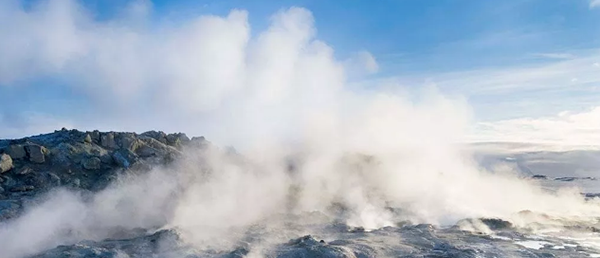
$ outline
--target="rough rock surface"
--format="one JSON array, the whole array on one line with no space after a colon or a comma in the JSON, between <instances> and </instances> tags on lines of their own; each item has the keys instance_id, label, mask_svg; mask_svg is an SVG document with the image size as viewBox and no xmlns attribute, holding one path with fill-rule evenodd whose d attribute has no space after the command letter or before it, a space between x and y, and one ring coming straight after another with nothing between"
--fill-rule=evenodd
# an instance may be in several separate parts
<instances>
[{"instance_id":1,"label":"rough rock surface","mask_svg":"<svg viewBox=\"0 0 600 258\"><path fill-rule=\"evenodd\" d=\"M25 148L31 162L36 163L44 163L45 161L45 156L47 152L48 152L46 148L40 145L36 144L30 144L25 146Z\"/></svg>"},{"instance_id":2,"label":"rough rock surface","mask_svg":"<svg viewBox=\"0 0 600 258\"><path fill-rule=\"evenodd\" d=\"M19 144L15 144L13 145L9 145L6 150L6 154L8 154L13 159L20 159L25 158L27 154L26 153L25 148L23 145Z\"/></svg>"},{"instance_id":3,"label":"rough rock surface","mask_svg":"<svg viewBox=\"0 0 600 258\"><path fill-rule=\"evenodd\" d=\"M177 140L167 141L167 137L171 139L188 138L183 134L167 134L160 132L141 134L121 132L101 132L97 131L87 132L63 129L52 133L11 140L0 140L0 203L0 221L16 217L22 212L23 203L56 187L62 187L73 188L88 191L97 191L106 187L117 175L140 168L147 168L156 165L165 165L181 154L182 147L190 141Z\"/></svg>"}]
</instances>

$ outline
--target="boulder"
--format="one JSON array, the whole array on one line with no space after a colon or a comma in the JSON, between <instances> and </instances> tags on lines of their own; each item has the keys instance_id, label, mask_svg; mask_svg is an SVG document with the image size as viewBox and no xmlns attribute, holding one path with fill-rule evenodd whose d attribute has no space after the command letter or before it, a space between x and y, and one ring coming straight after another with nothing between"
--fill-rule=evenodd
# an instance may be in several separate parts
<instances>
[{"instance_id":1,"label":"boulder","mask_svg":"<svg viewBox=\"0 0 600 258\"><path fill-rule=\"evenodd\" d=\"M171 146L179 147L182 145L186 144L191 141L190 140L185 133L175 133L174 134L170 134L166 136L167 144Z\"/></svg>"},{"instance_id":2,"label":"boulder","mask_svg":"<svg viewBox=\"0 0 600 258\"><path fill-rule=\"evenodd\" d=\"M25 158L27 154L26 153L24 146L20 144L16 144L14 145L9 145L7 149L6 150L6 154L10 155L12 159L20 159Z\"/></svg>"},{"instance_id":3,"label":"boulder","mask_svg":"<svg viewBox=\"0 0 600 258\"><path fill-rule=\"evenodd\" d=\"M133 152L135 152L137 148L138 148L140 144L138 140L136 138L134 134L133 134L125 133L127 134L122 134L119 141L119 146L120 144L121 148L129 150Z\"/></svg>"},{"instance_id":4,"label":"boulder","mask_svg":"<svg viewBox=\"0 0 600 258\"><path fill-rule=\"evenodd\" d=\"M100 145L103 147L107 148L114 149L118 148L114 138L114 133L110 132L106 133L102 133L100 137Z\"/></svg>"},{"instance_id":5,"label":"boulder","mask_svg":"<svg viewBox=\"0 0 600 258\"><path fill-rule=\"evenodd\" d=\"M101 165L102 161L97 157L90 157L82 161L82 164L85 169L92 170L96 170L101 168Z\"/></svg>"},{"instance_id":6,"label":"boulder","mask_svg":"<svg viewBox=\"0 0 600 258\"><path fill-rule=\"evenodd\" d=\"M4 173L12 169L13 167L12 157L6 154L0 154L0 173Z\"/></svg>"},{"instance_id":7,"label":"boulder","mask_svg":"<svg viewBox=\"0 0 600 258\"><path fill-rule=\"evenodd\" d=\"M514 228L511 222L507 221L497 218L480 218L481 222L488 226L491 230L502 230Z\"/></svg>"},{"instance_id":8,"label":"boulder","mask_svg":"<svg viewBox=\"0 0 600 258\"><path fill-rule=\"evenodd\" d=\"M144 136L152 138L164 144L167 144L167 136L164 132L160 131L149 131L141 134L141 136Z\"/></svg>"},{"instance_id":9,"label":"boulder","mask_svg":"<svg viewBox=\"0 0 600 258\"><path fill-rule=\"evenodd\" d=\"M154 156L158 154L158 150L149 146L145 144L144 144L137 148L136 153L138 155L141 157L147 157Z\"/></svg>"},{"instance_id":10,"label":"boulder","mask_svg":"<svg viewBox=\"0 0 600 258\"><path fill-rule=\"evenodd\" d=\"M86 143L91 143L93 142L92 138L90 134L86 134L84 137L83 141Z\"/></svg>"},{"instance_id":11,"label":"boulder","mask_svg":"<svg viewBox=\"0 0 600 258\"><path fill-rule=\"evenodd\" d=\"M99 143L101 139L100 134L101 133L97 130L95 130L89 133L91 137L93 142Z\"/></svg>"},{"instance_id":12,"label":"boulder","mask_svg":"<svg viewBox=\"0 0 600 258\"><path fill-rule=\"evenodd\" d=\"M128 168L134 163L137 161L137 155L127 149L116 150L112 155L113 161L120 167L124 168Z\"/></svg>"},{"instance_id":13,"label":"boulder","mask_svg":"<svg viewBox=\"0 0 600 258\"><path fill-rule=\"evenodd\" d=\"M26 150L29 156L29 160L34 163L44 163L45 161L45 155L47 151L45 147L35 144L31 144L26 146Z\"/></svg>"}]
</instances>

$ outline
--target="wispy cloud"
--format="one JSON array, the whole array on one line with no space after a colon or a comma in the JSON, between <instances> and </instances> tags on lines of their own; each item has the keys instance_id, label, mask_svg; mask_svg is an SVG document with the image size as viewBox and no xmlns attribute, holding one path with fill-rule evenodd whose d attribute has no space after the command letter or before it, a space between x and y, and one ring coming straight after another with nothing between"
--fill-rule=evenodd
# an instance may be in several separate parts
<instances>
[{"instance_id":1,"label":"wispy cloud","mask_svg":"<svg viewBox=\"0 0 600 258\"><path fill-rule=\"evenodd\" d=\"M536 53L532 56L538 57L552 59L572 59L576 57L575 55L568 53Z\"/></svg>"},{"instance_id":2,"label":"wispy cloud","mask_svg":"<svg viewBox=\"0 0 600 258\"><path fill-rule=\"evenodd\" d=\"M516 93L524 91L553 89L558 90L567 90L575 86L585 87L600 84L600 67L595 65L600 58L600 53L596 50L590 50L586 57L555 61L523 66L515 66L499 68L476 70L465 72L452 73L437 75L432 78L440 87L452 90L457 90L469 94L491 94ZM570 83L573 78L578 78L578 83L574 85Z\"/></svg>"},{"instance_id":3,"label":"wispy cloud","mask_svg":"<svg viewBox=\"0 0 600 258\"><path fill-rule=\"evenodd\" d=\"M420 86L431 86L436 87L446 94L465 96L474 108L478 120L486 121L519 117L533 117L550 115L565 110L578 110L597 105L600 101L600 51L596 49L578 51L573 55L553 54L546 58L527 64L483 68L479 69L445 73L414 73L385 78L378 78L371 81L362 81L361 87L370 88L376 85L386 85L390 87L411 89Z\"/></svg>"},{"instance_id":4,"label":"wispy cloud","mask_svg":"<svg viewBox=\"0 0 600 258\"><path fill-rule=\"evenodd\" d=\"M600 0L590 0L590 8L594 9L592 8L600 7Z\"/></svg>"}]
</instances>

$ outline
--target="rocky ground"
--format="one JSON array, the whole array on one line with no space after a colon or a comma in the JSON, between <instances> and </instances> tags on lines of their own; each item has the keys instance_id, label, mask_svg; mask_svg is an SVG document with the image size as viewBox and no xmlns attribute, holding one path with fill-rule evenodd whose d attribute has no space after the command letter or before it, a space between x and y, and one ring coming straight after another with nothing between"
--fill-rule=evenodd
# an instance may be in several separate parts
<instances>
[{"instance_id":1,"label":"rocky ground","mask_svg":"<svg viewBox=\"0 0 600 258\"><path fill-rule=\"evenodd\" d=\"M273 239L274 232L268 232L268 221L242 232L242 240L229 250L195 249L183 242L177 229L139 229L123 232L120 236L102 240L82 240L75 244L58 246L31 256L40 258L71 257L242 257L250 256L267 257L589 257L598 252L593 248L571 240L547 236L542 239L526 229L517 229L509 222L497 219L462 220L457 226L440 228L424 224L401 223L394 227L387 227L372 231L350 227L334 219L324 219L308 224L288 217L287 228L302 228L295 234L281 235L276 244L263 247L257 255L255 246L264 246L265 239ZM119 132L85 132L64 129L53 133L12 140L0 140L0 226L22 216L26 205L50 190L60 187L91 193L101 191L121 175L134 171L148 171L151 167L168 165L178 159L186 148L205 148L209 143L202 137L188 138L184 133L168 134L153 131L140 134ZM476 222L485 225L492 233L480 234L461 230L460 224ZM570 229L596 238L598 230L589 225L577 225ZM576 179L559 177L554 179L560 181L572 181ZM548 180L545 176L536 175L536 180Z\"/></svg>"}]
</instances>

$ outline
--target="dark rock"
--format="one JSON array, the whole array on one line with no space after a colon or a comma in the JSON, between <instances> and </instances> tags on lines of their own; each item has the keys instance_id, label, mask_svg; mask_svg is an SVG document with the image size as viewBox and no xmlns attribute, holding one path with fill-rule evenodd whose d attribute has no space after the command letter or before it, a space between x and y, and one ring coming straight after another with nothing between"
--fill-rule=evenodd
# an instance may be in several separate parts
<instances>
[{"instance_id":1,"label":"dark rock","mask_svg":"<svg viewBox=\"0 0 600 258\"><path fill-rule=\"evenodd\" d=\"M27 166L25 166L23 167L16 172L17 175L24 175L29 174L35 172L33 169Z\"/></svg>"},{"instance_id":2,"label":"dark rock","mask_svg":"<svg viewBox=\"0 0 600 258\"><path fill-rule=\"evenodd\" d=\"M164 132L160 131L149 131L141 134L141 136L144 136L152 138L164 144L167 144L167 140L166 136L167 136Z\"/></svg>"},{"instance_id":3,"label":"dark rock","mask_svg":"<svg viewBox=\"0 0 600 258\"><path fill-rule=\"evenodd\" d=\"M56 186L60 186L61 184L61 178L57 175L53 173L48 173L49 180L51 185Z\"/></svg>"},{"instance_id":4,"label":"dark rock","mask_svg":"<svg viewBox=\"0 0 600 258\"><path fill-rule=\"evenodd\" d=\"M180 148L190 142L190 140L185 133L175 133L173 134L169 134L166 136L167 144L174 147L179 148Z\"/></svg>"},{"instance_id":5,"label":"dark rock","mask_svg":"<svg viewBox=\"0 0 600 258\"><path fill-rule=\"evenodd\" d=\"M74 155L75 151L75 147L68 143L61 143L51 149L52 157L52 164L57 167L66 168L70 167L73 163L70 157Z\"/></svg>"},{"instance_id":6,"label":"dark rock","mask_svg":"<svg viewBox=\"0 0 600 258\"><path fill-rule=\"evenodd\" d=\"M27 185L23 186L19 186L11 188L11 191L14 192L24 192L31 191L35 189L35 187L30 185Z\"/></svg>"},{"instance_id":7,"label":"dark rock","mask_svg":"<svg viewBox=\"0 0 600 258\"><path fill-rule=\"evenodd\" d=\"M13 168L13 164L11 156L10 156L6 154L0 154L0 173L3 173L7 172Z\"/></svg>"},{"instance_id":8,"label":"dark rock","mask_svg":"<svg viewBox=\"0 0 600 258\"><path fill-rule=\"evenodd\" d=\"M31 144L26 146L26 150L28 154L29 158L30 161L34 163L44 163L45 161L45 155L47 152L46 148L42 146L35 144Z\"/></svg>"},{"instance_id":9,"label":"dark rock","mask_svg":"<svg viewBox=\"0 0 600 258\"><path fill-rule=\"evenodd\" d=\"M136 153L138 155L141 157L148 157L156 155L158 152L157 150L145 144L144 144L137 148Z\"/></svg>"},{"instance_id":10,"label":"dark rock","mask_svg":"<svg viewBox=\"0 0 600 258\"><path fill-rule=\"evenodd\" d=\"M537 179L547 179L547 176L543 175L534 175L530 178Z\"/></svg>"},{"instance_id":11,"label":"dark rock","mask_svg":"<svg viewBox=\"0 0 600 258\"><path fill-rule=\"evenodd\" d=\"M82 162L82 164L85 169L92 170L97 170L101 168L102 161L97 157L89 157Z\"/></svg>"},{"instance_id":12,"label":"dark rock","mask_svg":"<svg viewBox=\"0 0 600 258\"><path fill-rule=\"evenodd\" d=\"M582 194L586 197L584 198L596 198L600 197L600 193L584 193Z\"/></svg>"},{"instance_id":13,"label":"dark rock","mask_svg":"<svg viewBox=\"0 0 600 258\"><path fill-rule=\"evenodd\" d=\"M76 188L80 188L81 186L81 180L78 178L76 178L72 180L71 185Z\"/></svg>"},{"instance_id":14,"label":"dark rock","mask_svg":"<svg viewBox=\"0 0 600 258\"><path fill-rule=\"evenodd\" d=\"M289 258L296 257L318 257L325 258L329 257L336 258L357 257L354 253L348 249L341 246L327 244L316 240L312 236L308 235L297 239L293 239L285 245L280 246L280 247L276 252L275 257Z\"/></svg>"},{"instance_id":15,"label":"dark rock","mask_svg":"<svg viewBox=\"0 0 600 258\"><path fill-rule=\"evenodd\" d=\"M114 162L120 167L124 168L128 168L134 163L137 161L137 155L127 149L118 150L114 152L113 151L112 157Z\"/></svg>"},{"instance_id":16,"label":"dark rock","mask_svg":"<svg viewBox=\"0 0 600 258\"><path fill-rule=\"evenodd\" d=\"M135 152L137 148L138 148L140 144L137 139L133 133L122 133L124 134L120 134L119 140L119 144L121 148L129 150L133 152Z\"/></svg>"},{"instance_id":17,"label":"dark rock","mask_svg":"<svg viewBox=\"0 0 600 258\"><path fill-rule=\"evenodd\" d=\"M594 181L597 179L593 177L558 177L553 180L560 181L569 182L577 180L589 180Z\"/></svg>"},{"instance_id":18,"label":"dark rock","mask_svg":"<svg viewBox=\"0 0 600 258\"><path fill-rule=\"evenodd\" d=\"M507 221L497 218L481 218L483 219L479 219L492 230L501 230L510 229L514 226L508 221Z\"/></svg>"},{"instance_id":19,"label":"dark rock","mask_svg":"<svg viewBox=\"0 0 600 258\"><path fill-rule=\"evenodd\" d=\"M185 257L189 258L198 256L193 256L181 246L179 238L177 234L171 230L162 230L153 234L144 236L131 236L128 238L108 239L100 242L90 241L82 241L74 245L63 245L34 256L31 258L49 258L62 257L85 258L97 257L108 258L145 257ZM178 247L183 250L179 252L164 247ZM146 233L144 231L139 233Z\"/></svg>"},{"instance_id":20,"label":"dark rock","mask_svg":"<svg viewBox=\"0 0 600 258\"><path fill-rule=\"evenodd\" d=\"M100 133L98 130L95 130L89 133L89 134L93 142L98 143L100 143L101 140Z\"/></svg>"},{"instance_id":21,"label":"dark rock","mask_svg":"<svg viewBox=\"0 0 600 258\"><path fill-rule=\"evenodd\" d=\"M13 179L13 178L6 176L4 176L2 181L3 181L2 183L5 188L10 188L16 186L17 184L16 180Z\"/></svg>"},{"instance_id":22,"label":"dark rock","mask_svg":"<svg viewBox=\"0 0 600 258\"><path fill-rule=\"evenodd\" d=\"M362 227L357 227L350 229L349 232L354 233L364 233L365 231L366 230Z\"/></svg>"},{"instance_id":23,"label":"dark rock","mask_svg":"<svg viewBox=\"0 0 600 258\"><path fill-rule=\"evenodd\" d=\"M12 200L0 200L0 220L4 220L16 217L17 216L19 212L20 206L16 201Z\"/></svg>"},{"instance_id":24,"label":"dark rock","mask_svg":"<svg viewBox=\"0 0 600 258\"><path fill-rule=\"evenodd\" d=\"M20 159L25 158L27 154L26 153L25 148L23 145L19 144L15 144L13 145L9 145L6 150L6 154L10 155L12 159Z\"/></svg>"}]
</instances>

